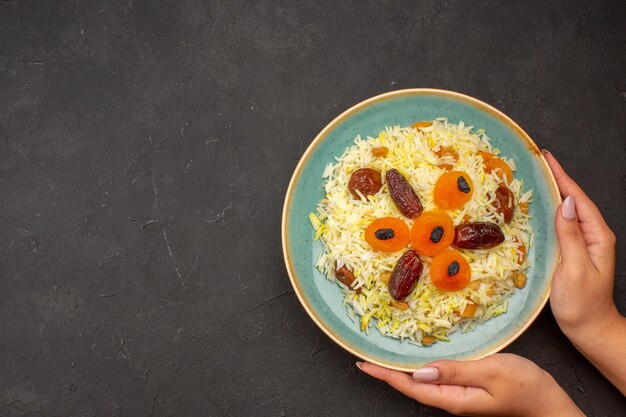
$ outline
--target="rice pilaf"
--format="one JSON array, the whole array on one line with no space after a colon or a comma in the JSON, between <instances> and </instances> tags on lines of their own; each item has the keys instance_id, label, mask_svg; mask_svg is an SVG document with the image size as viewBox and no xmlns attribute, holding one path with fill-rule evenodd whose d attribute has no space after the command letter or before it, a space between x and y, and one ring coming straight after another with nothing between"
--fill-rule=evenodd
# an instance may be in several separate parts
<instances>
[{"instance_id":1,"label":"rice pilaf","mask_svg":"<svg viewBox=\"0 0 626 417\"><path fill-rule=\"evenodd\" d=\"M357 135L352 145L323 172L325 195L309 218L315 230L314 236L323 246L323 251L315 265L329 280L335 280L336 268L346 265L353 273L356 280L350 289L341 284L347 313L367 333L374 327L384 336L408 340L419 345L427 345L437 340L449 341L449 335L458 330L469 331L477 324L507 312L509 298L515 290L514 275L530 266L525 254L532 244L532 232L527 207L532 198L532 190L524 191L523 181L515 177L510 183L495 172L486 172L482 151L497 155L515 171L514 161L504 157L492 146L486 133L463 123L454 124L441 117L426 127L386 127L378 136L364 139ZM465 289L445 293L432 284L429 273L430 257L421 256L424 269L415 288L401 304L391 297L387 284L391 272L404 251L386 253L374 251L364 239L364 231L373 220L387 216L402 218L410 228L414 220L404 218L392 200L385 182L376 194L354 198L348 188L351 174L364 166L384 172L394 168L404 176L420 197L425 210L435 209L433 190L439 177L447 171L443 163L469 174L474 185L473 196L461 209L446 210L456 226L465 222L490 222L499 225L505 236L504 242L493 249L459 250L471 266L471 281ZM496 190L503 182L514 195L516 204L511 222L505 223L504 217L493 205ZM372 149L382 147L389 149L385 157L373 156ZM439 151L453 148L458 154L457 160ZM468 308L475 310L470 317Z\"/></svg>"}]
</instances>

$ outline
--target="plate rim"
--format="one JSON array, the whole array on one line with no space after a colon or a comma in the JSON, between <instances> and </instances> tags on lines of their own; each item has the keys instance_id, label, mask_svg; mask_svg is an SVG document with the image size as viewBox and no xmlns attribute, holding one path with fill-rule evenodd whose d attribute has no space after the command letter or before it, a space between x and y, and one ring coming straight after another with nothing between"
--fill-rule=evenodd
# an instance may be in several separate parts
<instances>
[{"instance_id":1,"label":"plate rim","mask_svg":"<svg viewBox=\"0 0 626 417\"><path fill-rule=\"evenodd\" d=\"M548 178L548 187L556 202L560 204L562 200L555 178L540 150L530 136L511 118L493 106L478 99L465 94L449 90L432 88L410 88L387 92L369 98L357 103L341 113L331 121L318 133L300 158L294 170L286 191L282 212L281 227L281 237L284 261L290 281L296 295L307 314L328 337L344 349L359 358L386 368L406 372L413 372L416 368L410 368L399 366L377 359L345 342L341 337L333 332L318 316L313 309L306 301L299 285L295 270L289 256L288 222L294 187L311 155L317 147L337 125L354 113L374 104L394 98L405 96L417 96L430 95L456 99L486 111L513 129L519 138L523 140L527 146L530 153L534 154L539 160L544 172ZM551 285L547 285L538 306L527 321L508 338L482 351L461 360L476 360L498 352L507 347L521 336L536 319L543 310L550 296ZM557 248L550 270L550 282L560 260L560 252Z\"/></svg>"}]
</instances>

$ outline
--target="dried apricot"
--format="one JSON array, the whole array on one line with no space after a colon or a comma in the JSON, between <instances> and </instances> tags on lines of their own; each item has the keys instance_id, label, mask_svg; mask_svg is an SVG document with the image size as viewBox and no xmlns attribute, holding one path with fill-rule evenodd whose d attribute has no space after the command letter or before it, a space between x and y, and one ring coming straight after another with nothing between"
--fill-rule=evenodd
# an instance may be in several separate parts
<instances>
[{"instance_id":1,"label":"dried apricot","mask_svg":"<svg viewBox=\"0 0 626 417\"><path fill-rule=\"evenodd\" d=\"M411 230L411 241L412 245L419 254L425 256L433 256L445 250L453 241L455 234L453 222L449 215L443 211L437 210L433 210L422 213L420 217L416 218Z\"/></svg>"},{"instance_id":2,"label":"dried apricot","mask_svg":"<svg viewBox=\"0 0 626 417\"><path fill-rule=\"evenodd\" d=\"M395 252L406 247L409 242L409 228L402 220L391 217L383 217L375 220L365 229L365 239L374 250L381 252Z\"/></svg>"},{"instance_id":3,"label":"dried apricot","mask_svg":"<svg viewBox=\"0 0 626 417\"><path fill-rule=\"evenodd\" d=\"M432 260L430 266L430 274L431 282L438 288L443 291L457 291L466 287L470 281L471 277L471 269L469 264L459 251L451 250L447 250L435 256Z\"/></svg>"},{"instance_id":4,"label":"dried apricot","mask_svg":"<svg viewBox=\"0 0 626 417\"><path fill-rule=\"evenodd\" d=\"M438 207L446 209L455 209L460 208L466 203L471 200L473 193L473 183L468 174L462 171L451 171L441 175L437 181L434 190L434 202Z\"/></svg>"},{"instance_id":5,"label":"dried apricot","mask_svg":"<svg viewBox=\"0 0 626 417\"><path fill-rule=\"evenodd\" d=\"M503 160L497 156L493 154L486 152L478 152L482 157L485 164L485 172L490 173L495 172L498 177L502 180L506 177L508 183L510 184L513 180L513 174L512 170L508 164Z\"/></svg>"}]
</instances>

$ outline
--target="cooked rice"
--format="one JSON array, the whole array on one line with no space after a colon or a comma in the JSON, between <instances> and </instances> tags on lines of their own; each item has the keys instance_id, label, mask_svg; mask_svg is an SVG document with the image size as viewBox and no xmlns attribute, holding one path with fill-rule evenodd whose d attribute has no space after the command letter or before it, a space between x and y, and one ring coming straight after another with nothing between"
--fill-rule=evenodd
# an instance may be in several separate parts
<instances>
[{"instance_id":1,"label":"cooked rice","mask_svg":"<svg viewBox=\"0 0 626 417\"><path fill-rule=\"evenodd\" d=\"M482 323L507 311L509 296L516 290L510 277L515 272L528 267L528 260L520 267L518 260L520 241L529 249L532 233L529 217L520 211L518 203L531 201L532 190L523 191L523 181L516 178L508 186L515 196L516 206L512 221L507 225L492 204L500 179L493 173L485 173L482 158L477 152L484 151L499 154L483 130L472 131L472 126L451 124L444 118L438 118L431 127L419 129L395 126L385 128L377 137L364 140L358 135L354 140L354 144L324 170L326 197L319 202L316 213L310 213L310 220L315 230L314 238L323 244L323 251L315 266L329 279L333 281L337 265L345 265L353 271L357 281L351 291L338 283L345 294L344 301L348 314L354 320L359 320L361 329L367 333L373 327L386 336L405 339L420 345L423 336L430 335L442 341L449 341L448 336L459 329L465 331L472 330L477 322ZM456 227L467 215L470 221L487 221L499 224L505 235L505 241L497 247L489 250L460 250L472 267L472 284L458 292L442 292L431 283L429 273L430 258L422 256L424 270L415 289L406 299L410 309L404 310L391 306L392 299L385 284L380 280L381 274L391 272L404 251L390 254L373 251L364 238L365 228L376 218L390 216L402 218L410 228L413 221L402 216L394 204L385 183L378 193L362 201L352 197L348 189L351 172L363 167L370 167L383 172L394 167L407 178L419 195L425 210L435 209L433 190L437 180L444 171L436 165L445 162L434 153L442 147L454 147L460 156L453 170L462 170L469 174L474 184L473 198L461 209L448 211ZM478 305L473 319L461 317L469 299ZM372 148L385 146L390 150L385 158L374 157L371 152ZM515 170L514 161L501 156L504 160Z\"/></svg>"}]
</instances>

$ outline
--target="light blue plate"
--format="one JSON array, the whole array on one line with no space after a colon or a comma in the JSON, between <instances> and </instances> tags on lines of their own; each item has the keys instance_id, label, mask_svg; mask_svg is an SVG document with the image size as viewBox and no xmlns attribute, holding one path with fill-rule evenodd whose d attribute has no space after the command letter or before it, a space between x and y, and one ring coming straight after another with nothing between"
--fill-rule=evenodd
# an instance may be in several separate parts
<instances>
[{"instance_id":1,"label":"light blue plate","mask_svg":"<svg viewBox=\"0 0 626 417\"><path fill-rule=\"evenodd\" d=\"M474 98L449 91L429 89L409 89L379 95L356 105L343 113L324 128L307 149L295 170L288 188L283 211L282 228L283 250L287 269L294 289L307 313L328 336L348 351L365 360L398 370L411 371L435 359L452 359L461 360L476 359L501 350L517 338L536 318L549 297L550 281L559 258L558 247L553 228L553 218L560 199L554 178L534 142L515 122L494 108ZM510 301L507 313L476 327L473 332L452 334L450 342L439 342L430 347L421 347L382 336L373 328L367 334L360 331L359 324L350 321L342 304L342 293L337 283L328 280L314 268L314 262L322 251L321 244L312 241L313 233L308 217L323 196L322 174L327 164L351 145L355 136L376 136L385 126L394 125L407 126L417 121L434 119L443 116L456 123L462 121L477 128L485 129L493 144L505 155L514 159L517 168L516 177L524 179L526 189L534 189L533 201L530 206L531 222L535 234L534 244L528 255L532 266L528 272L528 283L524 289L516 292Z\"/></svg>"}]
</instances>

